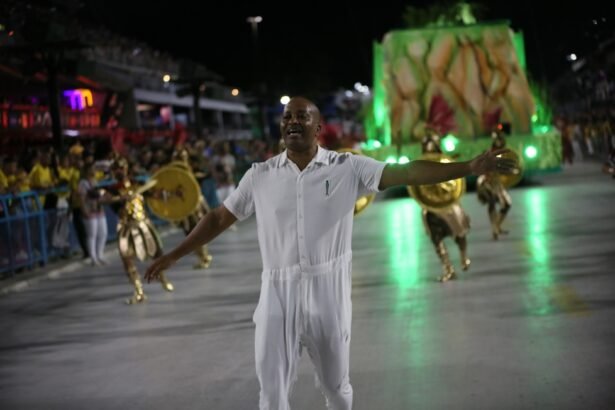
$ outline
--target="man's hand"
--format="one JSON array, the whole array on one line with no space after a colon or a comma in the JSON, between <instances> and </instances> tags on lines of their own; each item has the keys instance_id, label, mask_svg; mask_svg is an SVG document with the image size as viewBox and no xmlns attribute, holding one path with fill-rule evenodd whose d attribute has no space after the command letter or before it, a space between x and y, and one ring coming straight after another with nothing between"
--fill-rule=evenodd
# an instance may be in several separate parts
<instances>
[{"instance_id":1,"label":"man's hand","mask_svg":"<svg viewBox=\"0 0 615 410\"><path fill-rule=\"evenodd\" d=\"M159 279L160 273L167 269L183 256L193 252L198 248L208 243L237 221L237 218L222 205L207 213L185 239L174 249L168 253L158 258L150 265L145 274L145 279L148 282Z\"/></svg>"},{"instance_id":2,"label":"man's hand","mask_svg":"<svg viewBox=\"0 0 615 410\"><path fill-rule=\"evenodd\" d=\"M488 151L476 157L470 161L470 168L473 175L481 175L490 172L497 172L503 174L513 174L518 168L517 162L513 159L498 157L504 154L511 151L507 149L502 149L494 151Z\"/></svg>"},{"instance_id":3,"label":"man's hand","mask_svg":"<svg viewBox=\"0 0 615 410\"><path fill-rule=\"evenodd\" d=\"M166 270L174 264L176 260L168 254L165 254L154 260L154 261L148 268L145 273L144 278L148 283L153 280L156 281L160 279L160 273Z\"/></svg>"}]
</instances>

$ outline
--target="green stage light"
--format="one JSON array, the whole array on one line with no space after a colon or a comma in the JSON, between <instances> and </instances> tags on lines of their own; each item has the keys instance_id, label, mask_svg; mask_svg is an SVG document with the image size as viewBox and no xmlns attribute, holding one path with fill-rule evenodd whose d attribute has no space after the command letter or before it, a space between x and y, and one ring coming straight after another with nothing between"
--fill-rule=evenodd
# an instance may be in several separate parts
<instances>
[{"instance_id":1,"label":"green stage light","mask_svg":"<svg viewBox=\"0 0 615 410\"><path fill-rule=\"evenodd\" d=\"M457 145L459 141L454 135L450 134L449 134L442 140L442 144L445 151L450 152L455 151Z\"/></svg>"},{"instance_id":2,"label":"green stage light","mask_svg":"<svg viewBox=\"0 0 615 410\"><path fill-rule=\"evenodd\" d=\"M389 164L393 164L397 163L397 159L393 156L388 156L385 161L385 162Z\"/></svg>"},{"instance_id":3,"label":"green stage light","mask_svg":"<svg viewBox=\"0 0 615 410\"><path fill-rule=\"evenodd\" d=\"M538 152L537 151L536 147L530 145L526 147L524 152L526 157L530 159L534 158L536 157Z\"/></svg>"},{"instance_id":4,"label":"green stage light","mask_svg":"<svg viewBox=\"0 0 615 410\"><path fill-rule=\"evenodd\" d=\"M361 148L364 150L368 150L366 151L377 149L381 147L382 145L379 141L375 140L368 140L368 141L361 143Z\"/></svg>"},{"instance_id":5,"label":"green stage light","mask_svg":"<svg viewBox=\"0 0 615 410\"><path fill-rule=\"evenodd\" d=\"M406 164L410 162L409 158L406 156L401 156L398 161L399 164Z\"/></svg>"}]
</instances>

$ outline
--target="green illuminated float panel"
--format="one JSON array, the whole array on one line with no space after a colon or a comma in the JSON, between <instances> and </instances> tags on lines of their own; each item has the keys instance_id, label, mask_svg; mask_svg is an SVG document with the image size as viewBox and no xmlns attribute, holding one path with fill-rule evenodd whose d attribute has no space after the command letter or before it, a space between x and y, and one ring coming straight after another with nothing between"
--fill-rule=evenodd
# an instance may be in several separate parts
<instances>
[{"instance_id":1,"label":"green illuminated float panel","mask_svg":"<svg viewBox=\"0 0 615 410\"><path fill-rule=\"evenodd\" d=\"M525 58L522 35L513 33L505 22L443 28L432 28L389 32L381 44L374 44L374 94L372 118L367 123L366 131L369 139L378 139L385 145L392 143L399 146L420 140L424 134L426 127L432 127L443 135L451 133L461 141L488 135L499 122L510 123L512 134L529 134L532 130L532 116L535 112L534 101L524 72Z\"/></svg>"}]
</instances>

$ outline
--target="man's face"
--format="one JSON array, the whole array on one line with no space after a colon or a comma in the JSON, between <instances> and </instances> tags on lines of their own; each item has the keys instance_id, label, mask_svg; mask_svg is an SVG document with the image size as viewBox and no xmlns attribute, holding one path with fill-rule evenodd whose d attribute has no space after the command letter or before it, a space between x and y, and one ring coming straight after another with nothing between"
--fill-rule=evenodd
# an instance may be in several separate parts
<instances>
[{"instance_id":1,"label":"man's face","mask_svg":"<svg viewBox=\"0 0 615 410\"><path fill-rule=\"evenodd\" d=\"M320 131L320 120L317 108L310 101L300 98L294 98L285 107L280 126L281 135L287 148L292 151L301 152L307 151L313 147L317 136Z\"/></svg>"}]
</instances>

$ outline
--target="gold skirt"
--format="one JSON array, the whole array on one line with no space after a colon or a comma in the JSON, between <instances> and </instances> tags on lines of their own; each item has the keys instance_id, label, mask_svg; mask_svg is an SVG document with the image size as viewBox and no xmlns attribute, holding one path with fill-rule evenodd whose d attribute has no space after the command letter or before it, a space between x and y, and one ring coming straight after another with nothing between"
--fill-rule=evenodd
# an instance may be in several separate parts
<instances>
[{"instance_id":1,"label":"gold skirt","mask_svg":"<svg viewBox=\"0 0 615 410\"><path fill-rule=\"evenodd\" d=\"M484 204L495 203L499 203L501 206L512 205L512 200L509 194L504 187L499 181L492 181L482 174L477 180L477 195L480 202Z\"/></svg>"},{"instance_id":2,"label":"gold skirt","mask_svg":"<svg viewBox=\"0 0 615 410\"><path fill-rule=\"evenodd\" d=\"M459 204L455 204L445 210L436 212L432 211L423 210L423 223L428 235L432 237L436 236L438 240L440 240L447 236L462 237L468 234L470 227L470 221L469 217L461 207Z\"/></svg>"},{"instance_id":3,"label":"gold skirt","mask_svg":"<svg viewBox=\"0 0 615 410\"><path fill-rule=\"evenodd\" d=\"M145 219L140 221L133 220L126 222L119 221L117 229L118 235L118 245L120 254L122 258L130 258L135 257L141 261L143 261L148 258L154 258L162 255L162 244L157 232L150 220Z\"/></svg>"}]
</instances>

